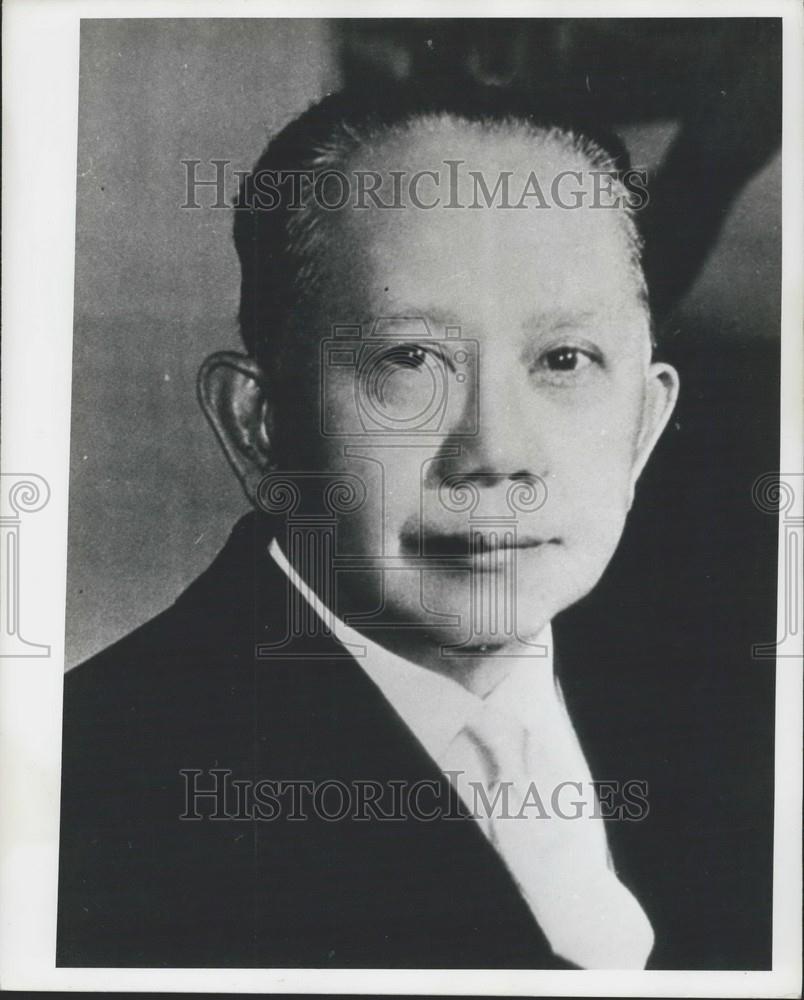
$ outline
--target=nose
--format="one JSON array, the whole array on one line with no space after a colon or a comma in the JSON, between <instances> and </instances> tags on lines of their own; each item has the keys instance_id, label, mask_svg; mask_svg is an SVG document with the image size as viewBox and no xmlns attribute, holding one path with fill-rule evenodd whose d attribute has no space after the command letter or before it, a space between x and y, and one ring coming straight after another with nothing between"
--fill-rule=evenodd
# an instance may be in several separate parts
<instances>
[{"instance_id":1,"label":"nose","mask_svg":"<svg viewBox=\"0 0 804 1000\"><path fill-rule=\"evenodd\" d=\"M543 474L533 423L533 398L515 365L506 365L503 358L484 357L475 389L476 401L467 400L467 405L476 405L476 434L461 439L462 451L461 472L468 477L480 477L491 485L500 480L520 478Z\"/></svg>"},{"instance_id":2,"label":"nose","mask_svg":"<svg viewBox=\"0 0 804 1000\"><path fill-rule=\"evenodd\" d=\"M503 482L516 480L541 481L548 475L546 456L536 415L533 394L521 365L504 356L481 358L481 364L475 386L467 389L460 417L448 430L439 456L430 469L432 477L457 475L482 487L493 487Z\"/></svg>"}]
</instances>

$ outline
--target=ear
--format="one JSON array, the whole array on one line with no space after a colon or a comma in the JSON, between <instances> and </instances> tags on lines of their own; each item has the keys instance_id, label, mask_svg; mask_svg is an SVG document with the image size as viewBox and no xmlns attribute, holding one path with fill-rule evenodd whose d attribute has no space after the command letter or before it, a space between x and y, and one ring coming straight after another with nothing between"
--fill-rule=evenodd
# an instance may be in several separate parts
<instances>
[{"instance_id":1,"label":"ear","mask_svg":"<svg viewBox=\"0 0 804 1000\"><path fill-rule=\"evenodd\" d=\"M630 502L632 502L636 483L646 464L674 409L678 396L680 382L677 370L669 364L655 362L650 364L646 376L646 384L641 417L641 423L637 440L630 487Z\"/></svg>"},{"instance_id":2,"label":"ear","mask_svg":"<svg viewBox=\"0 0 804 1000\"><path fill-rule=\"evenodd\" d=\"M273 435L273 410L268 399L265 376L257 363L250 357L234 352L218 352L207 358L200 369L197 382L198 395L201 406L212 426L228 460L252 503L256 503L256 491L262 477L273 465L271 440Z\"/></svg>"}]
</instances>

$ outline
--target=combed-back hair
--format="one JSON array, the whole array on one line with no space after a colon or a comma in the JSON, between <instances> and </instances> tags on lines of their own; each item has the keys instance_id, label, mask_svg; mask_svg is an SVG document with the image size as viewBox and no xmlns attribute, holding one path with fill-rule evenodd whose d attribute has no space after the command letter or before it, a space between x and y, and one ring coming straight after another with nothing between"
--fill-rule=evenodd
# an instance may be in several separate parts
<instances>
[{"instance_id":1,"label":"combed-back hair","mask_svg":"<svg viewBox=\"0 0 804 1000\"><path fill-rule=\"evenodd\" d=\"M625 172L631 166L622 140L581 113L561 107L560 99L547 98L538 107L515 92L500 88L470 87L442 94L409 87L392 87L380 93L344 91L327 96L290 122L271 140L250 174L243 179L234 224L234 238L242 273L239 319L243 344L265 369L275 357L294 311L316 282L317 254L327 251L318 237L322 211L311 197L302 207L289 189L269 207L259 204L259 177L342 170L350 155L388 135L401 134L421 121L437 126L440 119L466 123L492 131L509 128L534 138L554 140L595 169ZM631 259L642 281L640 265L641 242L632 213L626 208L623 213L628 231Z\"/></svg>"}]
</instances>

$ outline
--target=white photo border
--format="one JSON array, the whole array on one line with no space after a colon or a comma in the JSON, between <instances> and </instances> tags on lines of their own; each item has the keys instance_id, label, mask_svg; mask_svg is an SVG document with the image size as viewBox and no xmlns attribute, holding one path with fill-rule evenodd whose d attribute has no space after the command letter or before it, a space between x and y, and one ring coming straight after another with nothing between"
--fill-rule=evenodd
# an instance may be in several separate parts
<instances>
[{"instance_id":1,"label":"white photo border","mask_svg":"<svg viewBox=\"0 0 804 1000\"><path fill-rule=\"evenodd\" d=\"M51 494L25 525L19 599L20 628L29 642L49 647L47 655L9 655L8 636L0 636L0 979L4 989L123 991L398 993L588 996L771 997L801 995L801 946L802 656L777 659L773 936L773 969L766 972L631 972L472 970L84 969L55 967L61 732L64 651L77 151L79 35L81 18L229 18L403 16L494 17L781 17L783 21L783 214L781 442L780 475L802 473L802 362L804 230L802 8L795 0L682 0L646 3L641 0L536 0L496 3L492 13L487 2L408 2L404 8L382 0L356 2L225 0L5 0L3 30L4 82L3 235L2 471L21 480L43 478ZM780 523L779 595L785 585ZM779 640L786 635L780 599ZM798 510L787 512L801 518L802 491L797 491Z\"/></svg>"}]
</instances>

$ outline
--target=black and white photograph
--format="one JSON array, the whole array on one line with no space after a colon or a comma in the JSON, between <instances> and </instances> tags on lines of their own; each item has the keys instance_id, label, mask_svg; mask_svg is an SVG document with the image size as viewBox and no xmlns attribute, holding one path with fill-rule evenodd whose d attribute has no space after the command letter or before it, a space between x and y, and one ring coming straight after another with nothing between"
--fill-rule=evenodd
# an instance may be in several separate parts
<instances>
[{"instance_id":1,"label":"black and white photograph","mask_svg":"<svg viewBox=\"0 0 804 1000\"><path fill-rule=\"evenodd\" d=\"M144 5L138 17L113 4L75 22L74 249L63 373L67 404L58 417L30 368L3 407L34 407L69 443L59 488L43 463L3 469L7 538L4 668L64 674L53 697L52 854L48 854L48 982L95 969L94 988L136 988L135 972L201 970L331 972L308 988L327 989L349 973L387 975L478 972L479 992L542 992L533 974L635 974L633 995L665 995L658 973L765 974L710 995L782 995L777 973L800 978L800 761L779 762L800 743L802 468L785 457L800 454L800 287L790 296L789 227L801 229L800 194L786 164L802 152L788 126L791 47L801 49L800 10L712 5L627 15L518 6L514 16L322 16L197 16ZM38 626L30 563L38 502L40 523L63 510L61 633ZM3 184L16 203L56 196ZM45 273L32 295L48 298Z\"/></svg>"}]
</instances>

